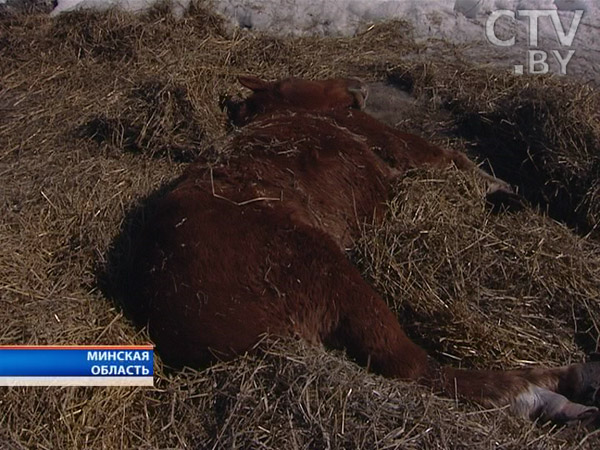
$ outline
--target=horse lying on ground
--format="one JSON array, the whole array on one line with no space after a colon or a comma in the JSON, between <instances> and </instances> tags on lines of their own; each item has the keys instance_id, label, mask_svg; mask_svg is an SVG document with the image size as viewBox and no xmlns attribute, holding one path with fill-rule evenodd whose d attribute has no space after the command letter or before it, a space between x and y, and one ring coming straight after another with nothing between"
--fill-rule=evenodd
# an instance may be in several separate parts
<instances>
[{"instance_id":1,"label":"horse lying on ground","mask_svg":"<svg viewBox=\"0 0 600 450\"><path fill-rule=\"evenodd\" d=\"M392 182L412 167L454 165L460 169L479 171L496 191L510 189L501 181L481 172L464 154L440 148L414 135L405 134L383 124L361 111L367 97L361 82L345 79L317 81L290 79L272 83L252 77L240 77L240 82L254 92L247 99L228 101L229 118L238 128L230 139L231 157L226 163L212 168L200 163L190 165L174 186L153 205L154 211L137 237L138 249L129 268L126 304L138 320L146 324L162 358L171 365L203 366L216 360L232 358L252 348L265 335L300 337L310 342L346 350L350 357L378 374L421 383L443 393L495 406L511 405L516 414L559 422L599 420L600 363L577 364L559 368L500 371L462 370L440 366L407 337L381 297L365 282L345 254L365 221L376 221L382 218Z\"/></svg>"}]
</instances>

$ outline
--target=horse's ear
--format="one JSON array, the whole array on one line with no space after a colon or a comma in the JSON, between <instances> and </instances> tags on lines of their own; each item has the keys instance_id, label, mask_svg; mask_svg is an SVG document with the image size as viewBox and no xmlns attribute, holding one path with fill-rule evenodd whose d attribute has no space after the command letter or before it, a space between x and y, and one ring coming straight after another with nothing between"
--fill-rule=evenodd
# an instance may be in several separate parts
<instances>
[{"instance_id":1,"label":"horse's ear","mask_svg":"<svg viewBox=\"0 0 600 450\"><path fill-rule=\"evenodd\" d=\"M254 91L263 91L267 90L271 87L271 83L260 79L256 77L247 75L243 75L238 77L238 81L245 87Z\"/></svg>"},{"instance_id":2,"label":"horse's ear","mask_svg":"<svg viewBox=\"0 0 600 450\"><path fill-rule=\"evenodd\" d=\"M368 95L368 91L365 85L361 80L357 79L350 79L348 83L348 87L347 89L354 98L354 103L351 107L361 110L365 109Z\"/></svg>"}]
</instances>

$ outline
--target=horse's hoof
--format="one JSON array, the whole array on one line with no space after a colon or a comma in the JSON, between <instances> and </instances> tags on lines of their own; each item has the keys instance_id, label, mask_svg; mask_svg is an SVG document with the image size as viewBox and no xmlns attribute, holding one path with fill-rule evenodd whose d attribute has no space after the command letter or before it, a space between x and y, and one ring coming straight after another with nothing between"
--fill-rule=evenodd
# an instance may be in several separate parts
<instances>
[{"instance_id":1,"label":"horse's hoof","mask_svg":"<svg viewBox=\"0 0 600 450\"><path fill-rule=\"evenodd\" d=\"M535 387L531 390L532 398L530 401L530 418L539 418L543 421L550 421L561 425L565 424L582 423L587 424L596 422L600 414L598 408L575 402L568 399L562 395L544 388Z\"/></svg>"}]
</instances>

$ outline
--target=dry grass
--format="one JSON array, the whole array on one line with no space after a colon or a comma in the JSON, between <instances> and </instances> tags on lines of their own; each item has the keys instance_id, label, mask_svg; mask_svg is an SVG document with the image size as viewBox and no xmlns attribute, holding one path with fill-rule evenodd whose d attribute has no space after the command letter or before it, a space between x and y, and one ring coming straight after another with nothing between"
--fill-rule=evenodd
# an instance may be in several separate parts
<instances>
[{"instance_id":1,"label":"dry grass","mask_svg":"<svg viewBox=\"0 0 600 450\"><path fill-rule=\"evenodd\" d=\"M468 175L453 172L415 172L399 183L397 195L390 204L389 218L383 225L367 228L359 248L364 271L379 291L385 294L408 330L426 347L448 363L466 366L504 368L582 359L584 352L596 352L600 333L600 303L597 298L600 286L600 261L598 244L575 237L570 230L531 210L510 214L490 215L482 199L486 193Z\"/></svg>"},{"instance_id":2,"label":"dry grass","mask_svg":"<svg viewBox=\"0 0 600 450\"><path fill-rule=\"evenodd\" d=\"M487 164L500 177L512 183L532 203L555 219L566 223L583 234L591 234L597 237L597 228L600 218L600 188L598 184L600 177L600 91L590 83L566 83L555 77L518 77L488 67L475 70L463 61L451 61L442 65L429 63L417 69L395 68L390 69L390 77L401 85L410 87L433 109L442 109L450 115L452 136L466 140L466 151Z\"/></svg>"},{"instance_id":3,"label":"dry grass","mask_svg":"<svg viewBox=\"0 0 600 450\"><path fill-rule=\"evenodd\" d=\"M0 18L0 305L0 343L143 343L148 336L132 327L100 290L96 279L129 211L146 195L175 178L192 158L218 154L225 129L218 96L237 91L235 76L245 72L272 78L290 75L313 77L353 75L372 80L386 77L411 87L420 100L414 116L403 121L403 128L426 131L429 137L491 159L494 166L518 167L520 177L530 172L519 145L525 143L539 177L521 184L526 196L542 206L555 204L551 188L574 196L571 209L582 214L572 225L591 230L598 219L596 177L599 138L597 90L547 79L519 79L471 67L443 48L449 59L435 61L411 40L410 30L400 22L377 26L354 38L279 38L227 30L221 21L197 6L179 23L159 9L139 18L113 12L101 15L72 14L53 21L39 14ZM1 392L0 448L544 448L598 448L598 437L576 428L555 430L510 418L503 411L481 412L474 406L436 397L421 388L372 376L339 355L293 341L264 345L259 353L201 371L166 372L158 361L156 388L3 388ZM534 212L491 216L482 202L481 188L474 180L453 172L416 172L400 184L386 224L367 228L354 256L366 274L399 312L410 334L443 360L471 367L515 367L533 363L564 364L598 348L600 260L597 244ZM533 195L537 182L545 197L540 200ZM498 154L504 141L515 152ZM482 152L491 146L496 149L495 158Z\"/></svg>"}]
</instances>

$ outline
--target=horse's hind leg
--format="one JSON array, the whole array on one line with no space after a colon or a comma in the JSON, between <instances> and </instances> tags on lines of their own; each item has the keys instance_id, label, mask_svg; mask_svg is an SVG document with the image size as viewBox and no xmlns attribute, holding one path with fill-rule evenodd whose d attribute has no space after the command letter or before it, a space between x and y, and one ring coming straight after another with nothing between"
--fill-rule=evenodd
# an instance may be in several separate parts
<instances>
[{"instance_id":1,"label":"horse's hind leg","mask_svg":"<svg viewBox=\"0 0 600 450\"><path fill-rule=\"evenodd\" d=\"M598 410L600 406L600 363L593 362L585 364L576 364L564 367L547 369L540 368L506 371L479 371L459 370L451 368L442 368L442 378L433 383L447 393L470 399L489 406L510 406L514 414L533 419L539 418L557 423L567 423L577 421L598 421L600 417Z\"/></svg>"},{"instance_id":2,"label":"horse's hind leg","mask_svg":"<svg viewBox=\"0 0 600 450\"><path fill-rule=\"evenodd\" d=\"M381 375L409 380L417 380L427 374L429 361L425 351L412 342L404 333L395 315L380 296L362 278L359 271L342 255L337 268L340 290L334 301L337 312L337 324L325 338L324 343L332 347L342 348L358 363Z\"/></svg>"},{"instance_id":3,"label":"horse's hind leg","mask_svg":"<svg viewBox=\"0 0 600 450\"><path fill-rule=\"evenodd\" d=\"M441 366L427 356L425 351L412 342L405 334L395 316L380 297L360 276L357 270L348 262L339 262L347 267L340 267L338 272L343 278L341 293L336 302L339 316L336 328L324 341L334 346L342 347L359 363L384 376L417 381L449 396L467 399L489 406L510 407L515 414L533 419L538 418L559 423L600 420L600 362L595 362L550 369L539 368L522 370L496 371L464 370Z\"/></svg>"}]
</instances>

